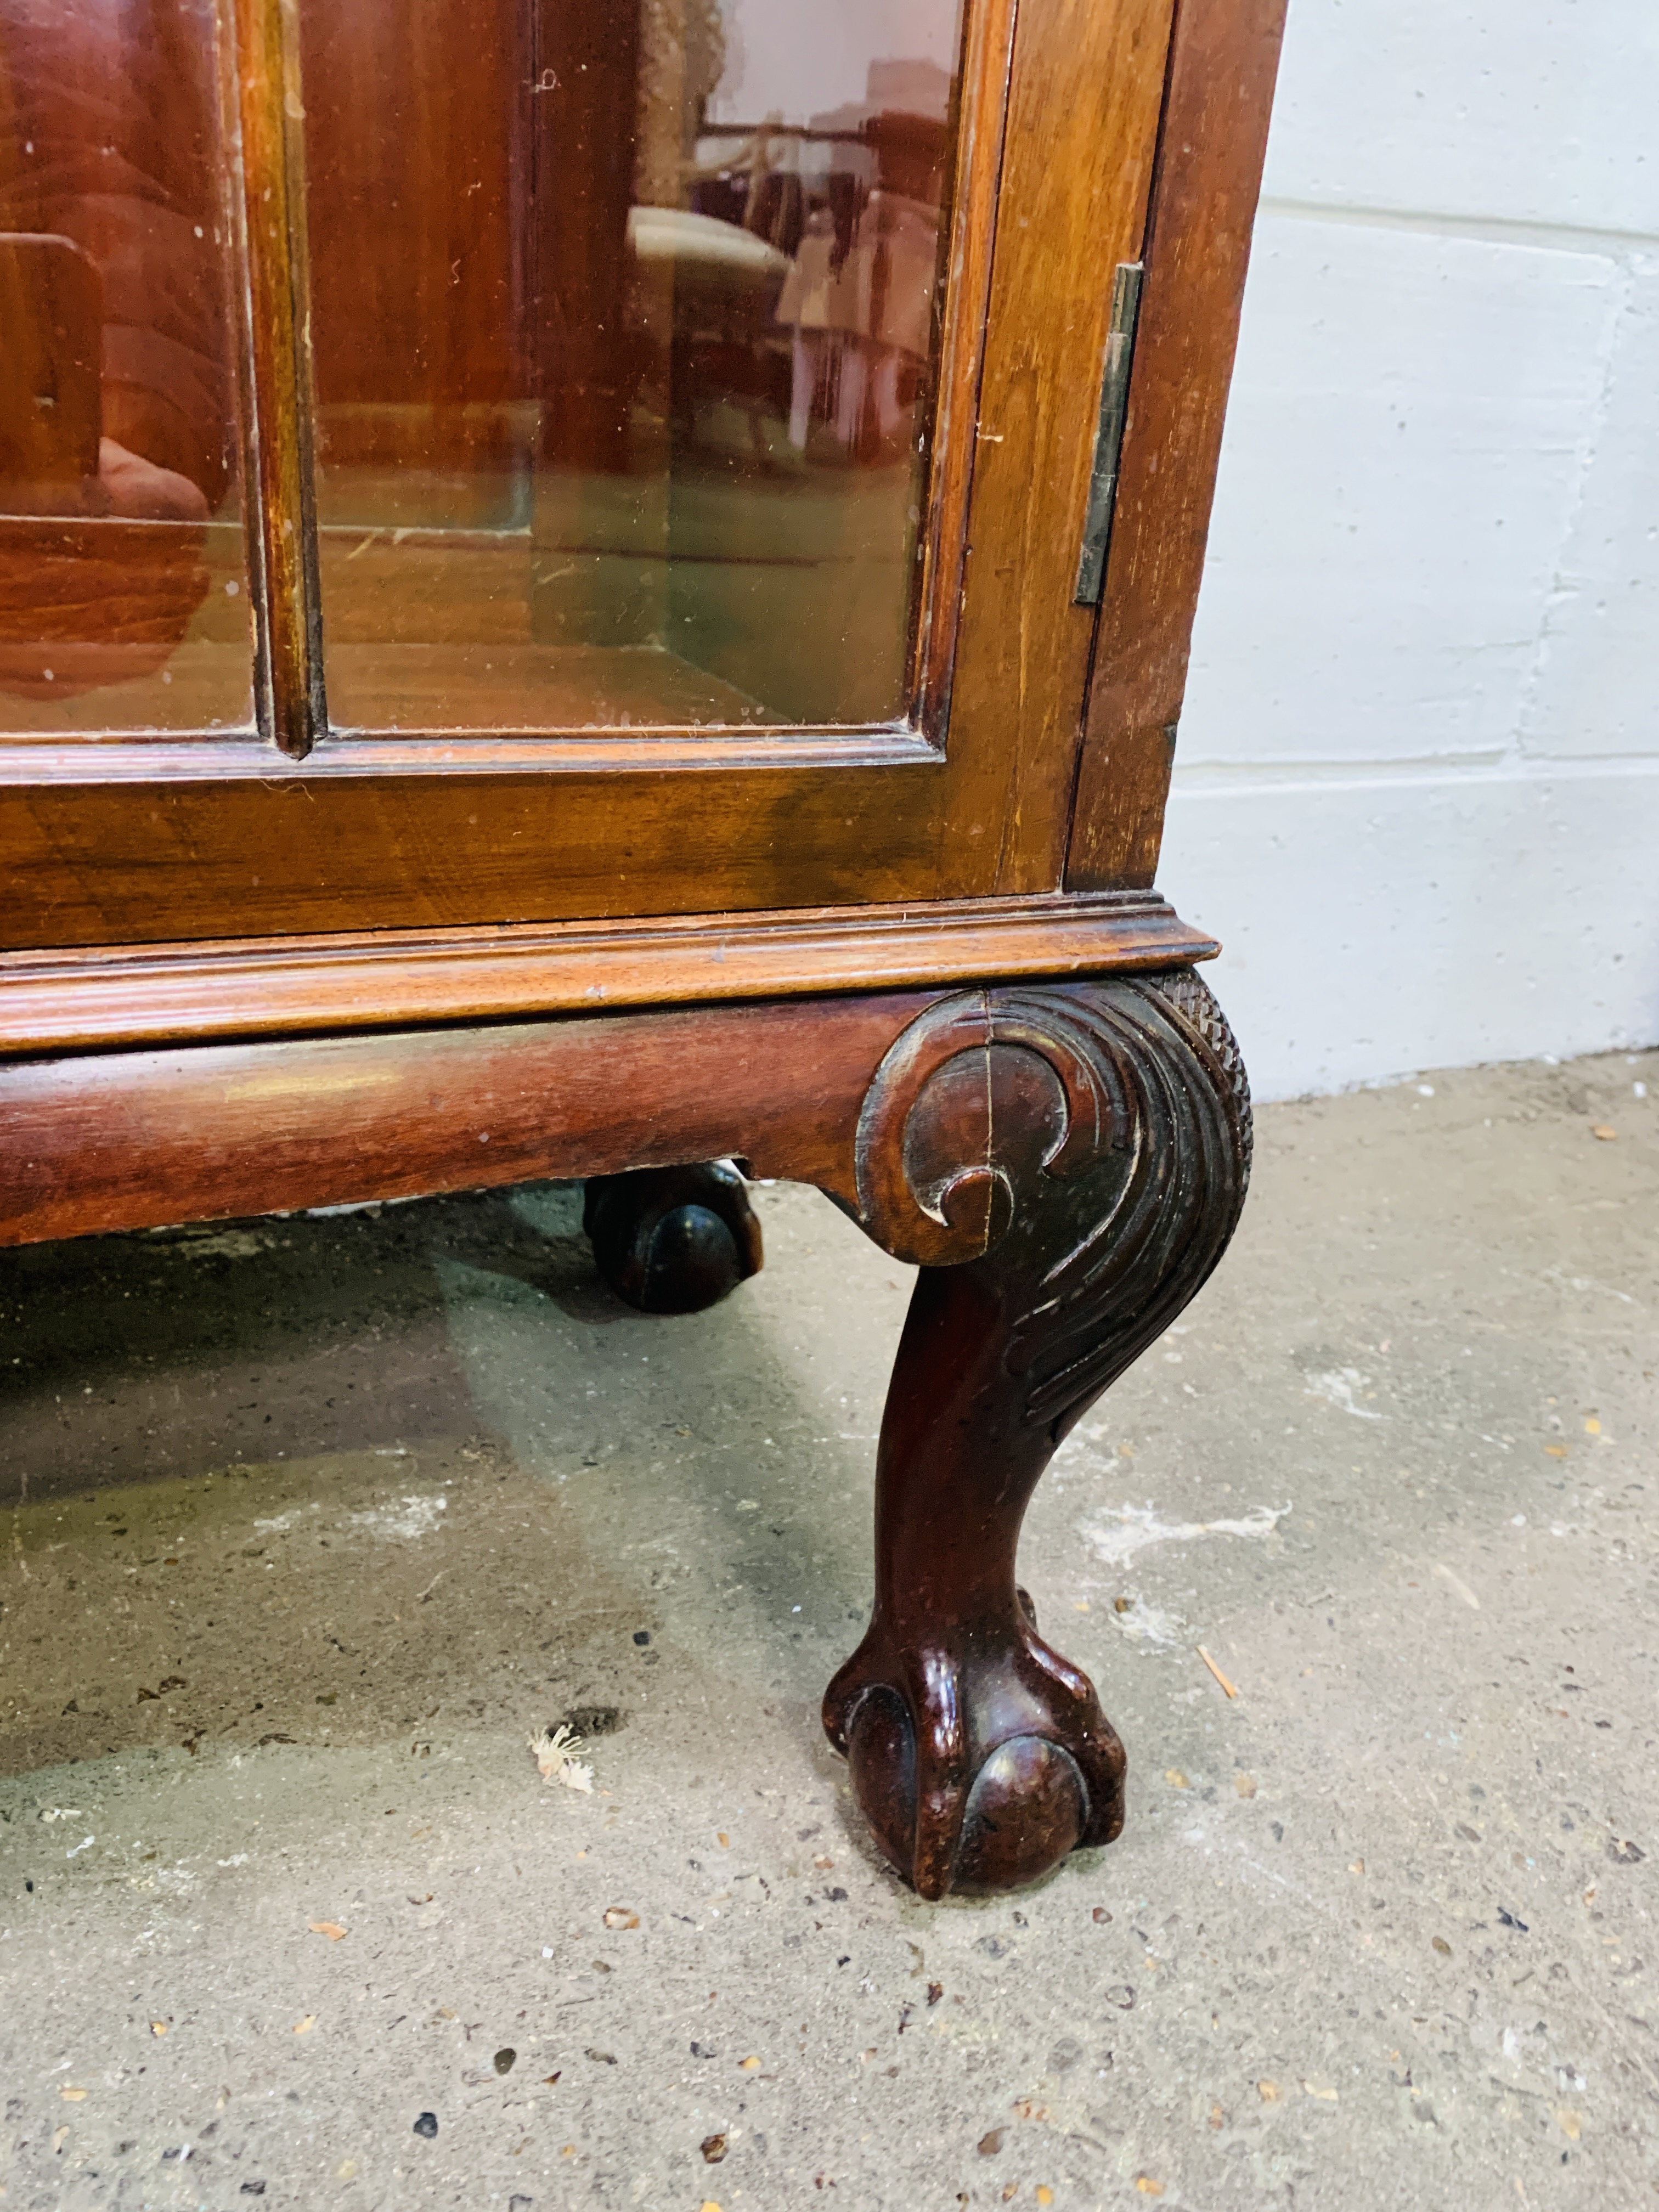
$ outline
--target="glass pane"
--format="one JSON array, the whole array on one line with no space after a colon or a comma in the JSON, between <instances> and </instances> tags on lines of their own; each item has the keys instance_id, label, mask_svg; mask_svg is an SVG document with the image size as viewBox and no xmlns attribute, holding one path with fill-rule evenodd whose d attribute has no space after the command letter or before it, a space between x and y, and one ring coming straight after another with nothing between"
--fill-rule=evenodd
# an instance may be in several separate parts
<instances>
[{"instance_id":1,"label":"glass pane","mask_svg":"<svg viewBox=\"0 0 1659 2212\"><path fill-rule=\"evenodd\" d=\"M213 0L0 0L0 732L172 731L248 726L252 716L249 602L240 501L227 177L220 137L219 64Z\"/></svg>"},{"instance_id":2,"label":"glass pane","mask_svg":"<svg viewBox=\"0 0 1659 2212\"><path fill-rule=\"evenodd\" d=\"M959 24L957 0L301 0L325 654L331 725L379 729L880 722L904 714L916 542Z\"/></svg>"}]
</instances>

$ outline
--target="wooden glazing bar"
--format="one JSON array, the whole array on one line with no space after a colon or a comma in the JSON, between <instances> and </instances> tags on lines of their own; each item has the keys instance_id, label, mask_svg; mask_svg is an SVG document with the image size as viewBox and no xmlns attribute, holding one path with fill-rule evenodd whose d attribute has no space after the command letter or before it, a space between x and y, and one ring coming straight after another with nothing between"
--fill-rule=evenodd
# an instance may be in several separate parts
<instances>
[{"instance_id":1,"label":"wooden glazing bar","mask_svg":"<svg viewBox=\"0 0 1659 2212\"><path fill-rule=\"evenodd\" d=\"M979 0L969 7L958 99L955 178L951 197L936 396L929 432L931 465L916 609L913 682L915 721L936 742L944 738L960 612L961 586L988 306L1004 149L1017 0Z\"/></svg>"},{"instance_id":2,"label":"wooden glazing bar","mask_svg":"<svg viewBox=\"0 0 1659 2212\"><path fill-rule=\"evenodd\" d=\"M252 565L258 605L256 694L260 729L285 755L305 757L325 728L314 508L301 133L303 128L295 0L231 0L248 269L246 340L251 390L247 442Z\"/></svg>"}]
</instances>

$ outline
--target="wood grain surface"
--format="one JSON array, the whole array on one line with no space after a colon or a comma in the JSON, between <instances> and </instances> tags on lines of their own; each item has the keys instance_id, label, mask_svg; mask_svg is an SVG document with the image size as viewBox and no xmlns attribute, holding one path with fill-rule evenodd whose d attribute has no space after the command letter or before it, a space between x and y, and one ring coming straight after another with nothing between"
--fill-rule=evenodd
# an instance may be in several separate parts
<instances>
[{"instance_id":1,"label":"wood grain surface","mask_svg":"<svg viewBox=\"0 0 1659 2212\"><path fill-rule=\"evenodd\" d=\"M856 1202L852 1141L864 1092L885 1050L928 997L908 994L578 1018L488 1028L88 1055L0 1066L0 1244L504 1184L542 1177L581 1177L741 1154L757 1174L811 1182Z\"/></svg>"},{"instance_id":2,"label":"wood grain surface","mask_svg":"<svg viewBox=\"0 0 1659 2212\"><path fill-rule=\"evenodd\" d=\"M769 766L730 767L713 746L661 753L625 740L594 745L584 767L475 769L461 747L411 773L347 745L322 748L297 772L272 752L241 761L235 776L213 771L231 749L191 744L162 776L88 744L64 783L46 781L38 748L29 748L35 780L0 787L0 841L9 896L0 908L0 945L7 948L338 932L853 903L932 895L939 875L935 786L944 763L920 738L878 745L871 765L798 767L787 744L771 749Z\"/></svg>"},{"instance_id":3,"label":"wood grain surface","mask_svg":"<svg viewBox=\"0 0 1659 2212\"><path fill-rule=\"evenodd\" d=\"M1150 884L1156 867L1207 533L1285 9L1285 0L1179 0L1111 546L1097 642L1066 883L1073 889Z\"/></svg>"},{"instance_id":4,"label":"wood grain surface","mask_svg":"<svg viewBox=\"0 0 1659 2212\"><path fill-rule=\"evenodd\" d=\"M1095 617L1073 603L1079 546L1086 507L1114 268L1141 250L1170 28L1171 0L1042 0L1019 13L979 413L962 637L957 653L947 746L953 770L943 835L956 889L963 893L1046 890L1061 878L1073 794L1074 759Z\"/></svg>"}]
</instances>

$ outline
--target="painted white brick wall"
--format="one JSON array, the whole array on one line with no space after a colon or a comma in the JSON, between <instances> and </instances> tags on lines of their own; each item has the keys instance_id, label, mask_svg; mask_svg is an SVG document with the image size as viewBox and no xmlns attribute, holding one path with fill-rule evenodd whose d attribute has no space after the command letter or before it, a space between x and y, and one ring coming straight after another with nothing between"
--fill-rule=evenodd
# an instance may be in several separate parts
<instances>
[{"instance_id":1,"label":"painted white brick wall","mask_svg":"<svg viewBox=\"0 0 1659 2212\"><path fill-rule=\"evenodd\" d=\"M1659 6L1655 0L1292 0L1160 878L1182 910L1227 946L1212 973L1264 1098L1325 1091L1428 1067L1659 1042Z\"/></svg>"}]
</instances>

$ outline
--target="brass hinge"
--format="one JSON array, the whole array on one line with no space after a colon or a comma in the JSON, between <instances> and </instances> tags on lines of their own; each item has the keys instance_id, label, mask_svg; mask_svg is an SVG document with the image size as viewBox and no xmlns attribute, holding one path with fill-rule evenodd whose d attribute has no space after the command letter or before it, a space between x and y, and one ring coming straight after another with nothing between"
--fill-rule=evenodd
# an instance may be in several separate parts
<instances>
[{"instance_id":1,"label":"brass hinge","mask_svg":"<svg viewBox=\"0 0 1659 2212\"><path fill-rule=\"evenodd\" d=\"M1103 363L1096 441L1074 599L1078 605L1097 606L1101 599L1112 528L1144 264L1138 261L1117 264L1115 276L1110 320Z\"/></svg>"}]
</instances>

